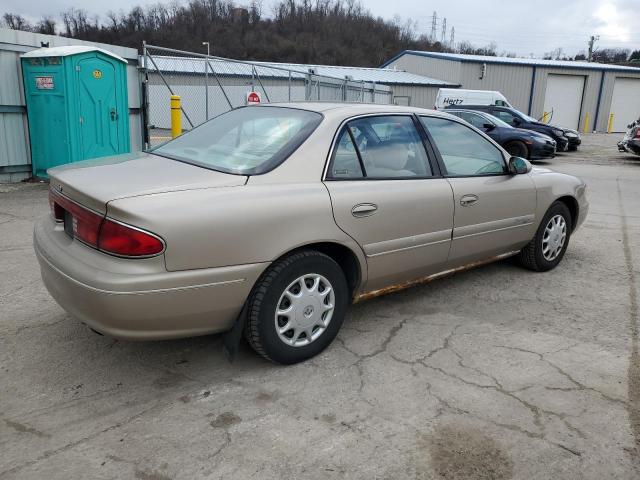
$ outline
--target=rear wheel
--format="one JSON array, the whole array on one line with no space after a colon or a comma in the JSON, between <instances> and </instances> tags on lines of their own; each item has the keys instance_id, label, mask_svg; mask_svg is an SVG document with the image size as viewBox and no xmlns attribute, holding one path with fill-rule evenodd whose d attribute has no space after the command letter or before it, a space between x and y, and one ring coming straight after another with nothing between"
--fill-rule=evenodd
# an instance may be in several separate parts
<instances>
[{"instance_id":1,"label":"rear wheel","mask_svg":"<svg viewBox=\"0 0 640 480\"><path fill-rule=\"evenodd\" d=\"M536 271L547 271L556 267L562 259L568 246L570 234L572 229L572 221L570 212L565 204L557 201L552 204L539 226L535 236L521 251L518 258L521 264L527 268Z\"/></svg>"},{"instance_id":2,"label":"rear wheel","mask_svg":"<svg viewBox=\"0 0 640 480\"><path fill-rule=\"evenodd\" d=\"M518 141L513 141L507 143L504 147L507 152L512 156L524 158L528 158L528 149L526 145L522 142Z\"/></svg>"},{"instance_id":3,"label":"rear wheel","mask_svg":"<svg viewBox=\"0 0 640 480\"><path fill-rule=\"evenodd\" d=\"M276 363L291 364L306 360L318 354L331 343L337 334L344 319L349 299L349 291L345 277L339 265L328 256L313 250L302 250L273 263L258 281L249 300L247 325L245 331L248 342L259 354Z\"/></svg>"}]
</instances>

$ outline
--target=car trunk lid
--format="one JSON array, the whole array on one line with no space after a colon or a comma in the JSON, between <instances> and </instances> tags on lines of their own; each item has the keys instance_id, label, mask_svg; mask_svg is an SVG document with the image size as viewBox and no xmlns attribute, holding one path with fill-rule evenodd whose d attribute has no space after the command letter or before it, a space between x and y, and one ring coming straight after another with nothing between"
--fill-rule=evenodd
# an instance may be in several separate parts
<instances>
[{"instance_id":1,"label":"car trunk lid","mask_svg":"<svg viewBox=\"0 0 640 480\"><path fill-rule=\"evenodd\" d=\"M69 164L49 170L51 188L78 203L99 213L106 213L107 202L117 199L183 190L241 186L247 182L247 176L228 174L211 170L151 154L137 153L102 158Z\"/></svg>"}]
</instances>

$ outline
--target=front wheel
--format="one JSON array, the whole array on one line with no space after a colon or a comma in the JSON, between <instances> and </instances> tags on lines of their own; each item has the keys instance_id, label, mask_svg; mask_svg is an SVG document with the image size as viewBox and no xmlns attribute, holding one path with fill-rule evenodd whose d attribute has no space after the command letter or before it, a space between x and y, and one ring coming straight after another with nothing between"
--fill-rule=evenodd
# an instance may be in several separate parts
<instances>
[{"instance_id":1,"label":"front wheel","mask_svg":"<svg viewBox=\"0 0 640 480\"><path fill-rule=\"evenodd\" d=\"M556 267L562 259L567 249L572 228L572 219L568 208L563 202L555 201L548 210L539 226L535 236L520 252L518 258L520 262L524 267L536 271L547 271Z\"/></svg>"},{"instance_id":2,"label":"front wheel","mask_svg":"<svg viewBox=\"0 0 640 480\"><path fill-rule=\"evenodd\" d=\"M317 251L311 250L303 250L283 258L271 265L258 281L249 299L247 323L245 333L247 340L257 353L274 362L282 364L292 364L306 360L318 354L332 342L341 327L349 301L349 290L343 271L333 259Z\"/></svg>"}]
</instances>

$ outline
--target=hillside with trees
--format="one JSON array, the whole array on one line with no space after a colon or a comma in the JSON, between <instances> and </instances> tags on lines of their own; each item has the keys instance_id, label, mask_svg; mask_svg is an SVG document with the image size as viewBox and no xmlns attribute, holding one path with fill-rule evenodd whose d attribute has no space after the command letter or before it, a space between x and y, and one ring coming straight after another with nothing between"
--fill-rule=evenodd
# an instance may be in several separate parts
<instances>
[{"instance_id":1,"label":"hillside with trees","mask_svg":"<svg viewBox=\"0 0 640 480\"><path fill-rule=\"evenodd\" d=\"M404 49L440 51L458 51L416 32L416 25L413 21L389 20L374 16L356 0L278 0L266 13L262 4L256 1L243 8L230 0L191 0L183 4L175 3L157 4L146 7L132 7L128 12L110 13L102 19L84 10L72 8L60 14L60 24L50 17L42 18L37 24L31 24L20 15L6 12L3 17L4 27L60 35L79 39L126 46L140 49L144 39L150 44L203 53L202 41L210 41L212 55L239 59L362 66L377 66ZM458 47L465 53L496 55L495 44L479 49L465 41Z\"/></svg>"}]
</instances>

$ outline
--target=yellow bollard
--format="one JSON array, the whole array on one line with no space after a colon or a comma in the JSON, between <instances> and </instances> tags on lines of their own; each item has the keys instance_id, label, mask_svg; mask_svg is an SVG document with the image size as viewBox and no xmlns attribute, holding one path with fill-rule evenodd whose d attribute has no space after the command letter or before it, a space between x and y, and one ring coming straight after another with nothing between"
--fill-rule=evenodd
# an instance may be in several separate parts
<instances>
[{"instance_id":1,"label":"yellow bollard","mask_svg":"<svg viewBox=\"0 0 640 480\"><path fill-rule=\"evenodd\" d=\"M590 120L590 115L588 111L585 115L585 117L583 133L585 133L585 134L589 132Z\"/></svg>"},{"instance_id":2,"label":"yellow bollard","mask_svg":"<svg viewBox=\"0 0 640 480\"><path fill-rule=\"evenodd\" d=\"M612 112L609 117L608 127L607 129L607 133L612 133L614 117L614 115Z\"/></svg>"},{"instance_id":3,"label":"yellow bollard","mask_svg":"<svg viewBox=\"0 0 640 480\"><path fill-rule=\"evenodd\" d=\"M542 123L548 123L549 112L548 114L548 112L544 112L542 119Z\"/></svg>"},{"instance_id":4,"label":"yellow bollard","mask_svg":"<svg viewBox=\"0 0 640 480\"><path fill-rule=\"evenodd\" d=\"M177 136L181 135L182 131L181 120L181 100L180 96L176 95L171 95L171 134L172 138L176 138Z\"/></svg>"}]
</instances>

